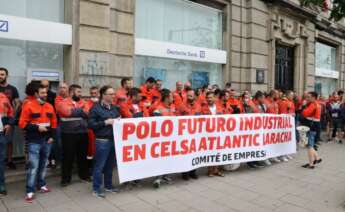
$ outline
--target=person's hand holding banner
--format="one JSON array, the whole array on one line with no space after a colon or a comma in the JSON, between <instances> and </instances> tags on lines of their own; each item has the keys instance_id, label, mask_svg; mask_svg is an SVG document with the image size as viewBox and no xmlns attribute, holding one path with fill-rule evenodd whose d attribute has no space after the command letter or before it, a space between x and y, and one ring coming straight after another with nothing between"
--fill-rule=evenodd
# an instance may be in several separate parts
<instances>
[{"instance_id":1,"label":"person's hand holding banner","mask_svg":"<svg viewBox=\"0 0 345 212\"><path fill-rule=\"evenodd\" d=\"M200 167L211 166L262 160L283 155L296 153L295 124L294 117L290 115L249 114L233 115L193 116L158 117L127 119L122 119L114 121L114 137L116 153L120 182L124 182L139 179L171 173L177 173L189 171Z\"/></svg>"}]
</instances>

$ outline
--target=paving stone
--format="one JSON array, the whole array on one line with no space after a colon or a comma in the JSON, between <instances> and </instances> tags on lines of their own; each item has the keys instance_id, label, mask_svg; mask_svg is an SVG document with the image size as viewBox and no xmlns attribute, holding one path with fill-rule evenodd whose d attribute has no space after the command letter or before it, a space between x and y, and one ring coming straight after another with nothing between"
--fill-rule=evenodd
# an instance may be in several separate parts
<instances>
[{"instance_id":1,"label":"paving stone","mask_svg":"<svg viewBox=\"0 0 345 212\"><path fill-rule=\"evenodd\" d=\"M121 192L116 194L107 194L105 199L96 198L92 194L92 184L80 182L75 176L71 186L63 188L59 186L60 177L53 177L48 179L48 185L52 188L52 192L47 194L37 194L35 202L31 204L24 202L25 190L25 182L12 183L7 185L9 195L0 199L0 212L17 211L33 211L38 212L42 211L53 212L69 211L78 212L86 212L147 211L184 211L188 212L199 211L245 211L266 212L271 211L286 212L313 211L319 212L332 211L340 212L345 211L345 168L341 163L345 160L344 145L330 144L322 144L319 153L324 161L313 170L307 170L299 167L307 161L307 150L303 148L287 163L280 163L258 170L250 170L244 165L236 172L227 172L224 178L216 177L212 178L206 177L206 169L197 169L201 177L197 180L183 181L178 173L173 175L174 185L164 185L159 189L152 189L152 179L142 180L142 187L129 189L123 186Z\"/></svg>"}]
</instances>

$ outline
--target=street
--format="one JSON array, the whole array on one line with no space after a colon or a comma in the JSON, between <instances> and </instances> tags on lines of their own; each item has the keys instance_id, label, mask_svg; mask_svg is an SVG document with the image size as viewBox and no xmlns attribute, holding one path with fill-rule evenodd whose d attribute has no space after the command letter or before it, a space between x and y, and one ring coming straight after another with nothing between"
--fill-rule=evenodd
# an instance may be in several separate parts
<instances>
[{"instance_id":1,"label":"street","mask_svg":"<svg viewBox=\"0 0 345 212\"><path fill-rule=\"evenodd\" d=\"M321 145L320 152L323 162L314 170L306 169L299 167L307 161L306 149L300 149L294 159L286 163L273 164L272 166L254 170L248 169L245 164L236 172L227 172L225 177L207 177L205 169L199 170L200 178L196 180L183 181L179 175L174 175L175 182L171 185L163 185L160 189L156 190L151 187L150 180L145 180L142 187L129 189L123 186L121 192L117 194L108 194L104 200L91 195L91 184L81 182L74 177L75 181L71 186L64 188L59 187L60 178L54 177L48 179L48 185L52 188L52 192L47 194L37 194L34 203L29 204L24 201L24 182L8 184L9 195L2 199L0 203L0 212L8 212L31 211L37 212L42 211L70 211L77 212L88 211L92 212L121 211L228 211L277 211L282 212L289 211L345 211L345 168L343 164L345 160L344 145L333 143Z\"/></svg>"}]
</instances>

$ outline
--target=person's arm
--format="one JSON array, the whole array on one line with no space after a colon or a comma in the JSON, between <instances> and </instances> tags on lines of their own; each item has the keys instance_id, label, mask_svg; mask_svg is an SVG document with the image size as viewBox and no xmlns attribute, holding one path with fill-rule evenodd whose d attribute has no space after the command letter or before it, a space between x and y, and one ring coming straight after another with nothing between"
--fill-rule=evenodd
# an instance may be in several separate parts
<instances>
[{"instance_id":1,"label":"person's arm","mask_svg":"<svg viewBox=\"0 0 345 212\"><path fill-rule=\"evenodd\" d=\"M66 101L61 100L63 101L60 101L56 102L56 109L55 107L57 114L61 117L70 117L72 113L71 108L66 102Z\"/></svg>"},{"instance_id":2,"label":"person's arm","mask_svg":"<svg viewBox=\"0 0 345 212\"><path fill-rule=\"evenodd\" d=\"M13 101L12 103L14 111L17 111L21 105L21 100L20 102L19 94L17 88L13 87L13 91L11 92L13 92L13 96L12 97Z\"/></svg>"},{"instance_id":3,"label":"person's arm","mask_svg":"<svg viewBox=\"0 0 345 212\"><path fill-rule=\"evenodd\" d=\"M302 116L306 118L309 117L310 117L315 113L315 109L317 108L313 107L313 104L309 104L309 105L305 107L302 111Z\"/></svg>"},{"instance_id":4,"label":"person's arm","mask_svg":"<svg viewBox=\"0 0 345 212\"><path fill-rule=\"evenodd\" d=\"M19 122L19 126L21 129L25 129L27 131L34 131L38 132L39 128L38 125L32 124L30 122L30 117L31 113L30 109L28 105L26 105L26 106L22 108L22 112L20 116Z\"/></svg>"},{"instance_id":5,"label":"person's arm","mask_svg":"<svg viewBox=\"0 0 345 212\"><path fill-rule=\"evenodd\" d=\"M98 106L93 105L95 106L90 110L88 122L88 128L89 128L93 130L97 130L101 128L106 126L105 121L103 120L99 120L98 110Z\"/></svg>"},{"instance_id":6,"label":"person's arm","mask_svg":"<svg viewBox=\"0 0 345 212\"><path fill-rule=\"evenodd\" d=\"M6 107L7 107L7 112L5 117L2 117L2 121L4 126L4 128L6 131L11 129L8 129L15 124L14 113L14 111L9 101L3 105Z\"/></svg>"},{"instance_id":7,"label":"person's arm","mask_svg":"<svg viewBox=\"0 0 345 212\"><path fill-rule=\"evenodd\" d=\"M133 116L133 115L130 111L130 109L128 105L124 102L120 102L118 106L119 106L119 111L121 115L121 117L126 118L132 118Z\"/></svg>"}]
</instances>

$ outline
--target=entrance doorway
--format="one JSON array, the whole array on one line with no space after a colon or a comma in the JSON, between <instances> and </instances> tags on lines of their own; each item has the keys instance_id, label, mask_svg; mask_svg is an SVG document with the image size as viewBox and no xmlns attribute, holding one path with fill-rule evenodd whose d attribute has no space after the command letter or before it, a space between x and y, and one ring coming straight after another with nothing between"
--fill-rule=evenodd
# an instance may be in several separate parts
<instances>
[{"instance_id":1,"label":"entrance doorway","mask_svg":"<svg viewBox=\"0 0 345 212\"><path fill-rule=\"evenodd\" d=\"M294 72L294 48L292 47L287 46L279 44L277 44L276 47L275 69L275 89L279 89L284 91L287 90L293 90L294 88L294 78L293 80Z\"/></svg>"}]
</instances>

